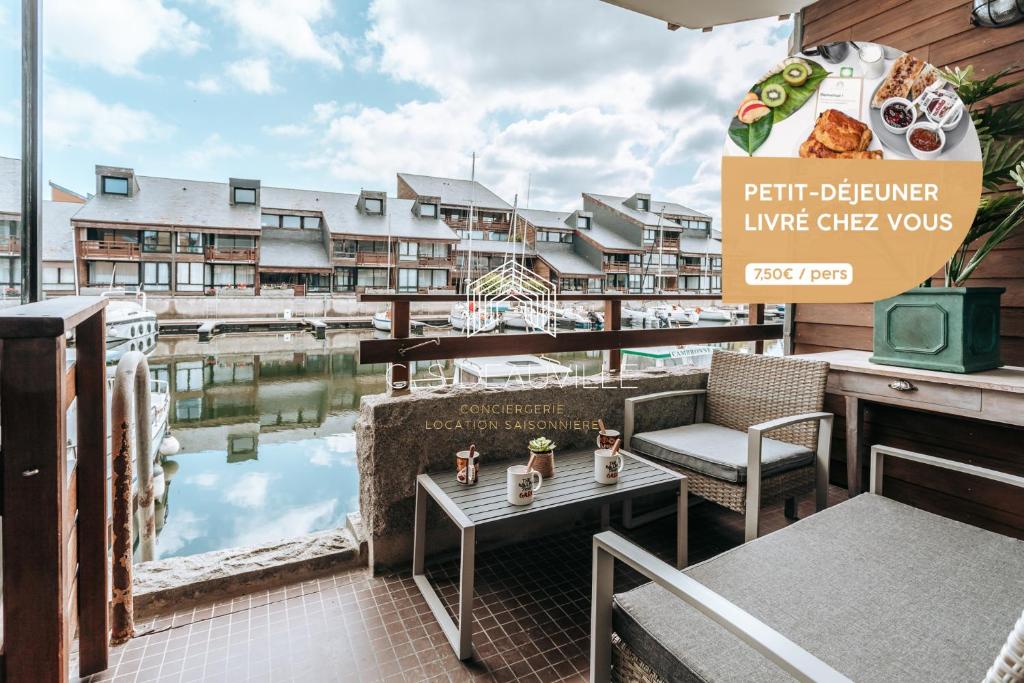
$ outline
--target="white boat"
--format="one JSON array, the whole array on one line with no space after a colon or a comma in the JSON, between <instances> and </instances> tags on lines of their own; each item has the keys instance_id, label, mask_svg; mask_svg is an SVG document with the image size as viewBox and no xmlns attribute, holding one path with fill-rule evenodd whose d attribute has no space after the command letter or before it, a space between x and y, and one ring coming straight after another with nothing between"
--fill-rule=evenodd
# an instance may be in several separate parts
<instances>
[{"instance_id":1,"label":"white boat","mask_svg":"<svg viewBox=\"0 0 1024 683\"><path fill-rule=\"evenodd\" d=\"M634 327L655 328L667 327L667 320L665 320L652 311L648 310L633 309L622 307L621 312L623 323L627 323Z\"/></svg>"},{"instance_id":2,"label":"white boat","mask_svg":"<svg viewBox=\"0 0 1024 683\"><path fill-rule=\"evenodd\" d=\"M382 310L375 313L372 318L372 324L374 328L381 331L390 332L391 330L391 320L390 311L386 310Z\"/></svg>"},{"instance_id":3,"label":"white boat","mask_svg":"<svg viewBox=\"0 0 1024 683\"><path fill-rule=\"evenodd\" d=\"M531 310L517 306L502 312L501 317L507 327L516 329L535 330L543 330L547 325L549 320L549 316L540 312Z\"/></svg>"},{"instance_id":4,"label":"white boat","mask_svg":"<svg viewBox=\"0 0 1024 683\"><path fill-rule=\"evenodd\" d=\"M143 294L138 300L111 300L106 307L106 359L108 363L115 362L128 351L140 351L147 355L155 347L158 334L158 323L156 314L145 306L145 298Z\"/></svg>"},{"instance_id":5,"label":"white boat","mask_svg":"<svg viewBox=\"0 0 1024 683\"><path fill-rule=\"evenodd\" d=\"M492 385L525 384L536 380L564 377L573 371L570 367L551 359L533 355L512 355L491 357L456 359L455 364L454 382L458 384L483 384Z\"/></svg>"},{"instance_id":6,"label":"white boat","mask_svg":"<svg viewBox=\"0 0 1024 683\"><path fill-rule=\"evenodd\" d=\"M603 324L603 320L599 319L597 314L580 307L567 307L557 312L559 322L564 322L570 324L576 329L592 329L597 326Z\"/></svg>"},{"instance_id":7,"label":"white boat","mask_svg":"<svg viewBox=\"0 0 1024 683\"><path fill-rule=\"evenodd\" d=\"M732 322L732 312L726 309L715 307L710 307L699 309L699 319L704 321L723 322Z\"/></svg>"},{"instance_id":8,"label":"white boat","mask_svg":"<svg viewBox=\"0 0 1024 683\"><path fill-rule=\"evenodd\" d=\"M493 331L497 326L499 321L499 317L484 311L474 310L467 310L466 305L456 305L452 310L448 319L449 324L455 329L473 332L486 332Z\"/></svg>"},{"instance_id":9,"label":"white boat","mask_svg":"<svg viewBox=\"0 0 1024 683\"><path fill-rule=\"evenodd\" d=\"M698 320L698 315L695 310L681 307L677 305L662 305L646 309L662 320L667 321L670 325L686 325L697 324Z\"/></svg>"}]
</instances>

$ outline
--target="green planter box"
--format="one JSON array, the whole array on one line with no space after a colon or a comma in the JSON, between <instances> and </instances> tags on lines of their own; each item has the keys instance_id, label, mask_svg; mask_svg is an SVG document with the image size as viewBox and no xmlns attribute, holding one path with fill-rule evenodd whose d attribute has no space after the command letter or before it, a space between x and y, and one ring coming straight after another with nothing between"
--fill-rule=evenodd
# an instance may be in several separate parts
<instances>
[{"instance_id":1,"label":"green planter box","mask_svg":"<svg viewBox=\"0 0 1024 683\"><path fill-rule=\"evenodd\" d=\"M1002 365L1000 357L1000 298L1005 288L976 287L946 288L924 288L914 289L874 304L873 363L950 372L967 373L993 369Z\"/></svg>"}]
</instances>

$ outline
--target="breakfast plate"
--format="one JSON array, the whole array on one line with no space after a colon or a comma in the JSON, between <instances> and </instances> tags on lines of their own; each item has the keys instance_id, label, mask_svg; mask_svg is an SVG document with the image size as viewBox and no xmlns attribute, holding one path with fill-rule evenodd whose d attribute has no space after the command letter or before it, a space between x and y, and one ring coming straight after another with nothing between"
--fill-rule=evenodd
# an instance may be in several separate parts
<instances>
[{"instance_id":1,"label":"breakfast plate","mask_svg":"<svg viewBox=\"0 0 1024 683\"><path fill-rule=\"evenodd\" d=\"M896 133L891 131L885 126L882 117L884 111L880 108L869 107L869 125L876 138L882 145L890 150L906 157L911 157L912 153L905 133ZM965 112L960 118L956 126L950 130L944 130L945 136L945 145L942 153L948 153L959 145L966 137L971 126L970 122L971 117ZM917 121L922 122L929 120L923 113L918 116ZM872 99L883 84L879 83L872 94Z\"/></svg>"}]
</instances>

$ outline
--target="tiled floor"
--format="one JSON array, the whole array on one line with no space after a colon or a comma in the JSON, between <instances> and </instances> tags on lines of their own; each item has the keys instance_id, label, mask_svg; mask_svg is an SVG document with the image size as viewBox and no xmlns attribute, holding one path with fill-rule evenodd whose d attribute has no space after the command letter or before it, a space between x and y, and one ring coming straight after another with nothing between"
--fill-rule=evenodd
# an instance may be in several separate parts
<instances>
[{"instance_id":1,"label":"tiled floor","mask_svg":"<svg viewBox=\"0 0 1024 683\"><path fill-rule=\"evenodd\" d=\"M477 680L546 682L587 680L591 530L581 528L545 538L477 553L474 656L468 663L457 660L409 574L372 578L366 570L354 570L163 617L137 625L137 637L112 652L110 668L89 681L302 681L464 681ZM742 539L742 517L705 503L690 510L691 561L700 561L736 544ZM640 543L669 559L674 551L674 520L669 518L628 533ZM457 567L453 559L427 568L450 610L456 601ZM779 506L765 511L762 528L770 531L786 524ZM640 578L622 571L615 581L617 591L637 584ZM844 492L833 487L830 504L845 498ZM811 514L813 502L801 501L801 514Z\"/></svg>"}]
</instances>

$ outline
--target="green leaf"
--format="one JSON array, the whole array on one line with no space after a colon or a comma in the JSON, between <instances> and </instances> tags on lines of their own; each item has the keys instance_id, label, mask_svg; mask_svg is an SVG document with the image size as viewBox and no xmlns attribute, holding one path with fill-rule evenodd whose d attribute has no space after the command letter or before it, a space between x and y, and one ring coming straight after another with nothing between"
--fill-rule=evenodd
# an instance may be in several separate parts
<instances>
[{"instance_id":1,"label":"green leaf","mask_svg":"<svg viewBox=\"0 0 1024 683\"><path fill-rule=\"evenodd\" d=\"M770 134L773 123L773 116L766 115L751 124L742 123L738 118L734 117L728 130L729 137L750 156L765 142Z\"/></svg>"},{"instance_id":2,"label":"green leaf","mask_svg":"<svg viewBox=\"0 0 1024 683\"><path fill-rule=\"evenodd\" d=\"M791 115L802 107L816 92L824 79L831 73L813 60L805 60L811 69L811 73L803 84L799 86L790 85L785 80L782 73L772 75L759 84L753 91L759 95L765 86L771 84L783 85L787 93L787 97L783 104L773 109L773 117L774 123L778 123Z\"/></svg>"}]
</instances>

